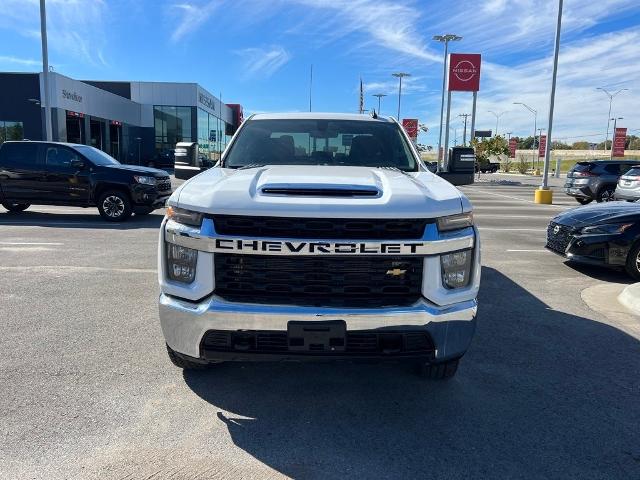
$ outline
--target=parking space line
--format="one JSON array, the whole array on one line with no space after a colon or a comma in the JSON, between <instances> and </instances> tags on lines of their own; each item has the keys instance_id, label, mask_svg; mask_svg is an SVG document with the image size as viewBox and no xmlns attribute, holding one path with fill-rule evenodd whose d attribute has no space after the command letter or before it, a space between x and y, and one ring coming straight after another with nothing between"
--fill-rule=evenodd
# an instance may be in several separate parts
<instances>
[{"instance_id":1,"label":"parking space line","mask_svg":"<svg viewBox=\"0 0 640 480\"><path fill-rule=\"evenodd\" d=\"M500 194L483 190L478 190L474 189L473 192L477 192L483 194L501 197L519 201L521 202L528 203L545 207L565 208L561 205L534 204L536 203L532 200L529 200L522 198L517 197L508 195Z\"/></svg>"},{"instance_id":2,"label":"parking space line","mask_svg":"<svg viewBox=\"0 0 640 480\"><path fill-rule=\"evenodd\" d=\"M505 251L510 252L518 252L518 253L522 252L533 253L550 253L546 250L542 249L508 249Z\"/></svg>"},{"instance_id":3,"label":"parking space line","mask_svg":"<svg viewBox=\"0 0 640 480\"><path fill-rule=\"evenodd\" d=\"M5 246L26 246L30 245L39 246L59 246L64 245L64 243L56 242L0 242L0 245Z\"/></svg>"},{"instance_id":4,"label":"parking space line","mask_svg":"<svg viewBox=\"0 0 640 480\"><path fill-rule=\"evenodd\" d=\"M513 231L532 232L536 232L547 233L545 228L520 228L498 227L485 227L479 226L478 229L482 231L507 231L511 232Z\"/></svg>"}]
</instances>

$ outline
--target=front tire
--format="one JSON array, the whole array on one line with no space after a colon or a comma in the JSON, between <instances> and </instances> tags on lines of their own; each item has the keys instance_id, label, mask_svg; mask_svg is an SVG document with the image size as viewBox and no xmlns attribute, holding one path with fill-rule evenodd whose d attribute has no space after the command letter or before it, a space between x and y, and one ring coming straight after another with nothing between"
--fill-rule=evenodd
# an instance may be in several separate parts
<instances>
[{"instance_id":1,"label":"front tire","mask_svg":"<svg viewBox=\"0 0 640 480\"><path fill-rule=\"evenodd\" d=\"M614 197L615 189L610 187L603 187L598 193L596 200L598 203L614 201Z\"/></svg>"},{"instance_id":2,"label":"front tire","mask_svg":"<svg viewBox=\"0 0 640 480\"><path fill-rule=\"evenodd\" d=\"M589 198L576 198L576 200L579 204L584 205L591 203L593 199Z\"/></svg>"},{"instance_id":3,"label":"front tire","mask_svg":"<svg viewBox=\"0 0 640 480\"><path fill-rule=\"evenodd\" d=\"M4 203L3 201L2 206L8 211L17 213L26 210L30 205L31 204L25 203Z\"/></svg>"},{"instance_id":4,"label":"front tire","mask_svg":"<svg viewBox=\"0 0 640 480\"><path fill-rule=\"evenodd\" d=\"M460 359L460 357L443 362L435 363L421 363L417 364L417 371L418 375L424 378L436 380L446 380L454 377L457 371Z\"/></svg>"},{"instance_id":5,"label":"front tire","mask_svg":"<svg viewBox=\"0 0 640 480\"><path fill-rule=\"evenodd\" d=\"M630 251L627 257L625 268L626 272L636 281L640 280L640 243L637 243Z\"/></svg>"},{"instance_id":6,"label":"front tire","mask_svg":"<svg viewBox=\"0 0 640 480\"><path fill-rule=\"evenodd\" d=\"M131 202L127 194L121 191L115 190L111 191L108 191L101 194L98 201L98 210L103 219L112 222L116 222L123 221L130 217L132 212Z\"/></svg>"},{"instance_id":7,"label":"front tire","mask_svg":"<svg viewBox=\"0 0 640 480\"><path fill-rule=\"evenodd\" d=\"M169 358L173 365L184 370L201 370L206 368L208 366L206 364L194 362L184 358L184 357L179 355L174 351L166 344L166 347Z\"/></svg>"}]
</instances>

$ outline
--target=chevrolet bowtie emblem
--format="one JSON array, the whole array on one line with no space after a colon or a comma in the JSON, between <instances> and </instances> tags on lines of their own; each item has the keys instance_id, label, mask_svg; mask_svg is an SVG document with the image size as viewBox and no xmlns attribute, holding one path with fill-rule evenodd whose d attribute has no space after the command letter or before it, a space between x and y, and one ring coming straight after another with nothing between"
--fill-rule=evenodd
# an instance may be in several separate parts
<instances>
[{"instance_id":1,"label":"chevrolet bowtie emblem","mask_svg":"<svg viewBox=\"0 0 640 480\"><path fill-rule=\"evenodd\" d=\"M405 269L394 268L396 269L389 270L385 273L388 275L397 276L403 275L407 272L406 271Z\"/></svg>"}]
</instances>

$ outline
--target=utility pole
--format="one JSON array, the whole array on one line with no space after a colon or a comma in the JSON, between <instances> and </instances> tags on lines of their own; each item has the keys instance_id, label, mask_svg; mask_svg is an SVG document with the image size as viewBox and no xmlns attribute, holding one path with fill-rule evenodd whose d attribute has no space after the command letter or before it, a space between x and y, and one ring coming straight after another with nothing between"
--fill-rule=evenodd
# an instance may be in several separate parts
<instances>
[{"instance_id":1,"label":"utility pole","mask_svg":"<svg viewBox=\"0 0 640 480\"><path fill-rule=\"evenodd\" d=\"M388 95L387 94L379 93L375 94L373 94L373 96L378 98L378 113L380 116L381 106L381 98L382 98Z\"/></svg>"},{"instance_id":2,"label":"utility pole","mask_svg":"<svg viewBox=\"0 0 640 480\"><path fill-rule=\"evenodd\" d=\"M393 73L392 76L399 78L398 102L397 121L400 122L400 108L401 104L402 82L402 78L411 76L411 74L402 72L396 72L398 73Z\"/></svg>"},{"instance_id":3,"label":"utility pole","mask_svg":"<svg viewBox=\"0 0 640 480\"><path fill-rule=\"evenodd\" d=\"M440 171L441 167L441 162L444 162L444 151L441 160L440 158L440 154L442 142L442 136L444 109L445 96L447 72L448 50L448 43L451 41L458 41L462 40L462 37L454 34L446 34L444 35L435 35L432 40L438 41L444 44L443 78L442 83L442 93L441 104L440 121L437 156L438 160L437 165L437 171Z\"/></svg>"},{"instance_id":4,"label":"utility pole","mask_svg":"<svg viewBox=\"0 0 640 480\"><path fill-rule=\"evenodd\" d=\"M52 131L50 99L49 74L48 57L47 32L46 19L46 9L45 0L40 0L41 35L43 71L43 97L44 102L45 118L45 141L52 141Z\"/></svg>"},{"instance_id":5,"label":"utility pole","mask_svg":"<svg viewBox=\"0 0 640 480\"><path fill-rule=\"evenodd\" d=\"M461 114L458 116L464 118L463 145L464 146L466 146L466 140L467 124L467 120L470 115L471 114Z\"/></svg>"},{"instance_id":6,"label":"utility pole","mask_svg":"<svg viewBox=\"0 0 640 480\"><path fill-rule=\"evenodd\" d=\"M604 151L606 154L607 148L608 136L611 117L612 102L613 98L623 91L628 91L628 88L621 89L612 94L603 87L597 87L597 90L601 90L604 93L609 97L609 102L608 119L607 124L606 135L604 145ZM612 143L612 149L613 147L613 141Z\"/></svg>"}]
</instances>

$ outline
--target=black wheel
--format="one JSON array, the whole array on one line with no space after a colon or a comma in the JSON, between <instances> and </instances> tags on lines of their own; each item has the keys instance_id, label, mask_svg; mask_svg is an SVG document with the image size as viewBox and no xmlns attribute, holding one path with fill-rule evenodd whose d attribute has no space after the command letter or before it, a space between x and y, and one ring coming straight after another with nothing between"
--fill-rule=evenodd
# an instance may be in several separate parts
<instances>
[{"instance_id":1,"label":"black wheel","mask_svg":"<svg viewBox=\"0 0 640 480\"><path fill-rule=\"evenodd\" d=\"M179 355L174 351L167 345L166 346L168 355L170 360L176 367L181 368L185 370L201 370L207 367L207 365L202 363L191 361Z\"/></svg>"},{"instance_id":2,"label":"black wheel","mask_svg":"<svg viewBox=\"0 0 640 480\"><path fill-rule=\"evenodd\" d=\"M417 372L421 377L431 379L438 380L449 379L455 376L459 364L460 358L456 358L445 362L433 363L421 363L417 364Z\"/></svg>"},{"instance_id":3,"label":"black wheel","mask_svg":"<svg viewBox=\"0 0 640 480\"><path fill-rule=\"evenodd\" d=\"M615 188L609 187L603 187L598 193L596 200L598 203L614 201L614 196Z\"/></svg>"},{"instance_id":4,"label":"black wheel","mask_svg":"<svg viewBox=\"0 0 640 480\"><path fill-rule=\"evenodd\" d=\"M105 220L113 222L124 221L132 214L131 203L127 194L121 191L116 190L114 191L108 191L101 194L98 200L98 209L100 214Z\"/></svg>"},{"instance_id":5,"label":"black wheel","mask_svg":"<svg viewBox=\"0 0 640 480\"><path fill-rule=\"evenodd\" d=\"M27 209L30 205L31 204L25 203L2 203L2 206L6 209L11 212L21 212Z\"/></svg>"},{"instance_id":6,"label":"black wheel","mask_svg":"<svg viewBox=\"0 0 640 480\"><path fill-rule=\"evenodd\" d=\"M630 251L627 257L625 268L627 272L631 277L637 281L640 280L640 243L637 243Z\"/></svg>"},{"instance_id":7,"label":"black wheel","mask_svg":"<svg viewBox=\"0 0 640 480\"><path fill-rule=\"evenodd\" d=\"M152 207L145 207L147 208L142 208L136 209L135 214L137 216L143 215L147 215L154 211L156 209Z\"/></svg>"},{"instance_id":8,"label":"black wheel","mask_svg":"<svg viewBox=\"0 0 640 480\"><path fill-rule=\"evenodd\" d=\"M588 198L576 198L576 200L579 204L584 205L589 204L594 199Z\"/></svg>"}]
</instances>

